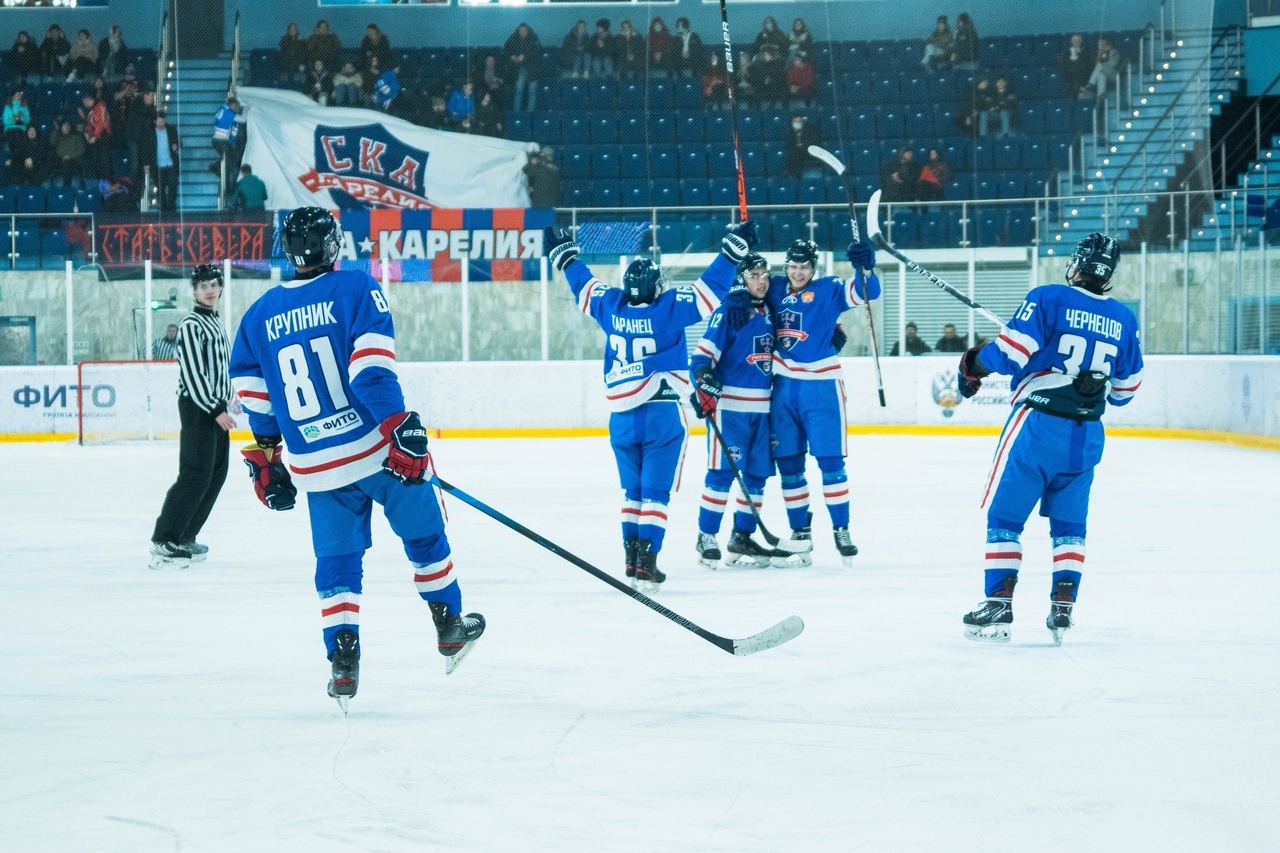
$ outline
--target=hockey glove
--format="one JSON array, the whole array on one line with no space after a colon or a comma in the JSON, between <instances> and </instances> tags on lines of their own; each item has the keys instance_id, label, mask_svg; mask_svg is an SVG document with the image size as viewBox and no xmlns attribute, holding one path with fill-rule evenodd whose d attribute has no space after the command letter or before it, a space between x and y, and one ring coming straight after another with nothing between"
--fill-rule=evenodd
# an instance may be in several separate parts
<instances>
[{"instance_id":1,"label":"hockey glove","mask_svg":"<svg viewBox=\"0 0 1280 853\"><path fill-rule=\"evenodd\" d=\"M703 364L695 373L695 389L691 395L690 400L698 417L703 419L713 415L717 407L723 388L713 369Z\"/></svg>"},{"instance_id":2,"label":"hockey glove","mask_svg":"<svg viewBox=\"0 0 1280 853\"><path fill-rule=\"evenodd\" d=\"M580 252L580 248L567 231L546 227L544 231L544 251L549 261L555 269L563 272L567 266L575 260Z\"/></svg>"},{"instance_id":3,"label":"hockey glove","mask_svg":"<svg viewBox=\"0 0 1280 853\"><path fill-rule=\"evenodd\" d=\"M416 412L405 412L391 416L381 423L379 430L389 443L388 457L383 463L384 471L406 485L418 485L425 482L425 473L429 460L427 434Z\"/></svg>"},{"instance_id":4,"label":"hockey glove","mask_svg":"<svg viewBox=\"0 0 1280 853\"><path fill-rule=\"evenodd\" d=\"M742 286L735 286L729 290L722 302L723 312L730 329L736 331L746 325L752 318L756 311L752 298L746 287Z\"/></svg>"},{"instance_id":5,"label":"hockey glove","mask_svg":"<svg viewBox=\"0 0 1280 853\"><path fill-rule=\"evenodd\" d=\"M979 347L975 346L970 348L963 354L959 364L957 381L959 393L966 399L973 397L981 387L982 381L990 372L982 363L978 355Z\"/></svg>"},{"instance_id":6,"label":"hockey glove","mask_svg":"<svg viewBox=\"0 0 1280 853\"><path fill-rule=\"evenodd\" d=\"M296 502L297 488L292 484L290 474L282 461L278 437L255 437L257 442L240 450L250 471L256 495L262 504L272 510L281 511L293 509Z\"/></svg>"},{"instance_id":7,"label":"hockey glove","mask_svg":"<svg viewBox=\"0 0 1280 853\"><path fill-rule=\"evenodd\" d=\"M846 252L846 257L856 270L862 270L869 271L875 267L876 263L875 251L869 243L861 242L859 243L850 243Z\"/></svg>"},{"instance_id":8,"label":"hockey glove","mask_svg":"<svg viewBox=\"0 0 1280 853\"><path fill-rule=\"evenodd\" d=\"M847 341L847 335L840 324L837 324L830 340L838 355L842 351Z\"/></svg>"},{"instance_id":9,"label":"hockey glove","mask_svg":"<svg viewBox=\"0 0 1280 853\"><path fill-rule=\"evenodd\" d=\"M747 254L758 241L754 223L750 221L744 221L730 230L722 239L722 252L730 262L736 266L744 260Z\"/></svg>"}]
</instances>

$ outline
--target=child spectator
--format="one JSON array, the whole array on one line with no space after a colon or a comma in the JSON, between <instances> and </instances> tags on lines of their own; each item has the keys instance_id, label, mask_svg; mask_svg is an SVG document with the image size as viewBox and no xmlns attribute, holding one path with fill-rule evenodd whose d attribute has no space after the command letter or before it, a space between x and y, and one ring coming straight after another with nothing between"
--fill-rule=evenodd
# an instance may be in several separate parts
<instances>
[{"instance_id":1,"label":"child spectator","mask_svg":"<svg viewBox=\"0 0 1280 853\"><path fill-rule=\"evenodd\" d=\"M465 132L469 131L476 109L473 87L471 81L465 81L460 88L451 93L448 103L448 110L450 121L461 130Z\"/></svg>"},{"instance_id":2,"label":"child spectator","mask_svg":"<svg viewBox=\"0 0 1280 853\"><path fill-rule=\"evenodd\" d=\"M313 61L312 66L307 75L305 86L306 94L315 101L323 106L328 104L332 98L333 90L333 78L322 59L317 58Z\"/></svg>"},{"instance_id":3,"label":"child spectator","mask_svg":"<svg viewBox=\"0 0 1280 853\"><path fill-rule=\"evenodd\" d=\"M704 104L717 107L727 102L728 75L723 66L718 52L714 52L709 55L707 67L702 77L702 92Z\"/></svg>"},{"instance_id":4,"label":"child spectator","mask_svg":"<svg viewBox=\"0 0 1280 853\"><path fill-rule=\"evenodd\" d=\"M916 195L919 201L941 201L944 197L944 188L951 175L949 164L937 148L929 149L927 162L921 167L916 190Z\"/></svg>"}]
</instances>

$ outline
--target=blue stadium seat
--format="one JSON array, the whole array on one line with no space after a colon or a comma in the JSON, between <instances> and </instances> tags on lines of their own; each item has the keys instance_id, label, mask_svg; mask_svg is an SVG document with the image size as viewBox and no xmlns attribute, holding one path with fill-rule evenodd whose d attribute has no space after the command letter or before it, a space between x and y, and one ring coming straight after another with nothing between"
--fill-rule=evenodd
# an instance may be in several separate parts
<instances>
[{"instance_id":1,"label":"blue stadium seat","mask_svg":"<svg viewBox=\"0 0 1280 853\"><path fill-rule=\"evenodd\" d=\"M1024 103L1014 125L1026 136L1033 137L1041 135L1044 131L1044 109L1036 103Z\"/></svg>"},{"instance_id":2,"label":"blue stadium seat","mask_svg":"<svg viewBox=\"0 0 1280 853\"><path fill-rule=\"evenodd\" d=\"M674 117L669 110L662 113L652 113L648 123L648 140L654 144L676 143L676 129Z\"/></svg>"},{"instance_id":3,"label":"blue stadium seat","mask_svg":"<svg viewBox=\"0 0 1280 853\"><path fill-rule=\"evenodd\" d=\"M708 113L705 118L705 127L706 139L708 143L720 145L732 143L731 119L727 112L722 110Z\"/></svg>"},{"instance_id":4,"label":"blue stadium seat","mask_svg":"<svg viewBox=\"0 0 1280 853\"><path fill-rule=\"evenodd\" d=\"M1000 198L1011 199L1026 198L1026 179L1022 172L1016 173L1002 173L997 176L997 191Z\"/></svg>"},{"instance_id":5,"label":"blue stadium seat","mask_svg":"<svg viewBox=\"0 0 1280 853\"><path fill-rule=\"evenodd\" d=\"M1094 103L1090 101L1079 101L1071 112L1071 130L1077 133L1085 133L1092 132L1093 124Z\"/></svg>"},{"instance_id":6,"label":"blue stadium seat","mask_svg":"<svg viewBox=\"0 0 1280 853\"><path fill-rule=\"evenodd\" d=\"M1023 139L1023 147L1022 160L1024 168L1034 171L1040 171L1048 168L1048 150L1046 145L1043 141L1033 138Z\"/></svg>"},{"instance_id":7,"label":"blue stadium seat","mask_svg":"<svg viewBox=\"0 0 1280 853\"><path fill-rule=\"evenodd\" d=\"M891 224L891 241L900 245L914 246L919 244L917 232L919 216L913 211L901 206L895 206Z\"/></svg>"},{"instance_id":8,"label":"blue stadium seat","mask_svg":"<svg viewBox=\"0 0 1280 853\"><path fill-rule=\"evenodd\" d=\"M995 145L992 141L985 139L977 139L970 145L970 154L969 165L980 172L992 169L994 165L994 157Z\"/></svg>"},{"instance_id":9,"label":"blue stadium seat","mask_svg":"<svg viewBox=\"0 0 1280 853\"><path fill-rule=\"evenodd\" d=\"M557 156L562 173L566 180L579 179L589 179L591 175L590 148L584 146L565 146L558 151Z\"/></svg>"},{"instance_id":10,"label":"blue stadium seat","mask_svg":"<svg viewBox=\"0 0 1280 853\"><path fill-rule=\"evenodd\" d=\"M511 140L520 141L532 141L532 131L529 113L512 111L507 114L505 126L506 130L506 137Z\"/></svg>"},{"instance_id":11,"label":"blue stadium seat","mask_svg":"<svg viewBox=\"0 0 1280 853\"><path fill-rule=\"evenodd\" d=\"M763 140L767 143L784 143L787 139L790 132L791 114L787 112L771 111L761 117Z\"/></svg>"},{"instance_id":12,"label":"blue stadium seat","mask_svg":"<svg viewBox=\"0 0 1280 853\"><path fill-rule=\"evenodd\" d=\"M600 79L591 81L588 93L588 108L594 111L614 112L618 107L615 81L610 79Z\"/></svg>"},{"instance_id":13,"label":"blue stadium seat","mask_svg":"<svg viewBox=\"0 0 1280 853\"><path fill-rule=\"evenodd\" d=\"M1070 151L1072 143L1064 139L1051 139L1045 143L1048 150L1050 168L1057 169L1066 169L1069 165L1071 156Z\"/></svg>"},{"instance_id":14,"label":"blue stadium seat","mask_svg":"<svg viewBox=\"0 0 1280 853\"><path fill-rule=\"evenodd\" d=\"M65 234L61 229L52 229L44 234L41 240L41 264L42 268L50 269L63 268L68 254L68 246Z\"/></svg>"},{"instance_id":15,"label":"blue stadium seat","mask_svg":"<svg viewBox=\"0 0 1280 853\"><path fill-rule=\"evenodd\" d=\"M929 85L927 79L921 76L913 76L901 80L900 84L901 92L901 102L906 105L918 106L929 104Z\"/></svg>"},{"instance_id":16,"label":"blue stadium seat","mask_svg":"<svg viewBox=\"0 0 1280 853\"><path fill-rule=\"evenodd\" d=\"M24 188L12 186L4 186L0 188L0 214L11 213L16 211L18 192Z\"/></svg>"},{"instance_id":17,"label":"blue stadium seat","mask_svg":"<svg viewBox=\"0 0 1280 853\"><path fill-rule=\"evenodd\" d=\"M661 178L653 180L652 189L652 203L657 206L666 207L676 207L680 205L681 191L681 185L679 180L675 178Z\"/></svg>"},{"instance_id":18,"label":"blue stadium seat","mask_svg":"<svg viewBox=\"0 0 1280 853\"><path fill-rule=\"evenodd\" d=\"M873 103L881 106L894 105L902 103L900 85L897 77L880 77L872 83L873 97Z\"/></svg>"},{"instance_id":19,"label":"blue stadium seat","mask_svg":"<svg viewBox=\"0 0 1280 853\"><path fill-rule=\"evenodd\" d=\"M1034 226L1030 210L1016 208L1010 211L1008 218L1007 243L1012 246L1030 246L1033 235Z\"/></svg>"},{"instance_id":20,"label":"blue stadium seat","mask_svg":"<svg viewBox=\"0 0 1280 853\"><path fill-rule=\"evenodd\" d=\"M925 213L920 217L918 227L919 248L946 248L949 244L948 226L949 220L947 215L940 211L931 211Z\"/></svg>"},{"instance_id":21,"label":"blue stadium seat","mask_svg":"<svg viewBox=\"0 0 1280 853\"><path fill-rule=\"evenodd\" d=\"M100 192L95 189L86 189L78 192L76 197L77 210L82 213L95 213L100 212L102 204L102 197Z\"/></svg>"},{"instance_id":22,"label":"blue stadium seat","mask_svg":"<svg viewBox=\"0 0 1280 853\"><path fill-rule=\"evenodd\" d=\"M973 181L973 197L976 199L992 199L997 198L997 182L989 175L978 174Z\"/></svg>"},{"instance_id":23,"label":"blue stadium seat","mask_svg":"<svg viewBox=\"0 0 1280 853\"><path fill-rule=\"evenodd\" d=\"M788 246L797 239L809 239L809 229L807 223L807 217L790 214L772 217L773 232L771 245L775 245L781 248Z\"/></svg>"},{"instance_id":24,"label":"blue stadium seat","mask_svg":"<svg viewBox=\"0 0 1280 853\"><path fill-rule=\"evenodd\" d=\"M827 183L825 179L813 178L804 178L798 184L797 192L799 203L824 204L827 200Z\"/></svg>"},{"instance_id":25,"label":"blue stadium seat","mask_svg":"<svg viewBox=\"0 0 1280 853\"><path fill-rule=\"evenodd\" d=\"M926 78L927 94L930 102L934 104L945 104L954 100L956 92L955 77L956 75L949 71L936 72Z\"/></svg>"},{"instance_id":26,"label":"blue stadium seat","mask_svg":"<svg viewBox=\"0 0 1280 853\"><path fill-rule=\"evenodd\" d=\"M662 111L668 112L676 108L673 87L671 81L667 79L658 78L650 80L648 108L651 113Z\"/></svg>"},{"instance_id":27,"label":"blue stadium seat","mask_svg":"<svg viewBox=\"0 0 1280 853\"><path fill-rule=\"evenodd\" d=\"M691 251L698 252L707 250L712 247L713 239L718 242L719 234L715 232L713 223L707 220L685 220L682 224L682 238L684 245L691 246Z\"/></svg>"},{"instance_id":28,"label":"blue stadium seat","mask_svg":"<svg viewBox=\"0 0 1280 853\"><path fill-rule=\"evenodd\" d=\"M706 146L692 146L687 144L680 146L678 156L679 160L678 171L680 177L686 179L706 180L708 173L708 155Z\"/></svg>"},{"instance_id":29,"label":"blue stadium seat","mask_svg":"<svg viewBox=\"0 0 1280 853\"><path fill-rule=\"evenodd\" d=\"M930 112L919 111L907 114L905 121L905 137L918 140L933 136L934 132L933 116Z\"/></svg>"},{"instance_id":30,"label":"blue stadium seat","mask_svg":"<svg viewBox=\"0 0 1280 853\"><path fill-rule=\"evenodd\" d=\"M880 140L892 141L902 139L904 135L904 115L899 107L882 107L876 119L876 131Z\"/></svg>"},{"instance_id":31,"label":"blue stadium seat","mask_svg":"<svg viewBox=\"0 0 1280 853\"><path fill-rule=\"evenodd\" d=\"M688 206L702 206L710 203L710 194L707 180L705 178L697 179L681 178L680 183L680 204Z\"/></svg>"},{"instance_id":32,"label":"blue stadium seat","mask_svg":"<svg viewBox=\"0 0 1280 853\"><path fill-rule=\"evenodd\" d=\"M591 184L587 182L572 182L566 181L563 194L565 206L574 208L591 206Z\"/></svg>"},{"instance_id":33,"label":"blue stadium seat","mask_svg":"<svg viewBox=\"0 0 1280 853\"><path fill-rule=\"evenodd\" d=\"M684 145L692 144L698 146L706 143L706 130L704 117L700 113L692 112L679 114L675 120L677 140Z\"/></svg>"},{"instance_id":34,"label":"blue stadium seat","mask_svg":"<svg viewBox=\"0 0 1280 853\"><path fill-rule=\"evenodd\" d=\"M593 145L616 145L618 141L618 131L616 115L601 115L597 114L592 117L588 130L588 141Z\"/></svg>"},{"instance_id":35,"label":"blue stadium seat","mask_svg":"<svg viewBox=\"0 0 1280 853\"><path fill-rule=\"evenodd\" d=\"M677 146L672 145L654 145L650 157L650 173L653 178L676 178L678 174L678 167L679 159Z\"/></svg>"},{"instance_id":36,"label":"blue stadium seat","mask_svg":"<svg viewBox=\"0 0 1280 853\"><path fill-rule=\"evenodd\" d=\"M34 269L39 267L40 261L40 241L38 225L19 223L14 238L12 252L17 254L10 254L15 269Z\"/></svg>"},{"instance_id":37,"label":"blue stadium seat","mask_svg":"<svg viewBox=\"0 0 1280 853\"><path fill-rule=\"evenodd\" d=\"M993 154L995 167L1002 171L1010 171L1022 168L1022 154L1023 146L1021 140L996 140L995 150Z\"/></svg>"},{"instance_id":38,"label":"blue stadium seat","mask_svg":"<svg viewBox=\"0 0 1280 853\"><path fill-rule=\"evenodd\" d=\"M680 110L696 110L702 108L702 92L700 83L692 79L683 79L676 82L674 91L675 99L675 109Z\"/></svg>"},{"instance_id":39,"label":"blue stadium seat","mask_svg":"<svg viewBox=\"0 0 1280 853\"><path fill-rule=\"evenodd\" d=\"M634 110L643 105L645 97L645 88L642 80L634 79L630 80L619 80L617 86L617 108Z\"/></svg>"},{"instance_id":40,"label":"blue stadium seat","mask_svg":"<svg viewBox=\"0 0 1280 853\"><path fill-rule=\"evenodd\" d=\"M621 147L619 158L621 166L621 175L624 179L647 178L648 172L648 166L646 152L643 145L629 145Z\"/></svg>"},{"instance_id":41,"label":"blue stadium seat","mask_svg":"<svg viewBox=\"0 0 1280 853\"><path fill-rule=\"evenodd\" d=\"M972 175L963 173L953 173L953 177L944 188L944 198L951 200L966 200L974 198L973 189L973 180Z\"/></svg>"},{"instance_id":42,"label":"blue stadium seat","mask_svg":"<svg viewBox=\"0 0 1280 853\"><path fill-rule=\"evenodd\" d=\"M972 167L969 160L970 147L968 142L962 138L947 138L940 142L940 152L950 163L953 172L967 170Z\"/></svg>"},{"instance_id":43,"label":"blue stadium seat","mask_svg":"<svg viewBox=\"0 0 1280 853\"><path fill-rule=\"evenodd\" d=\"M621 197L619 184L615 181L592 181L591 188L592 207L616 207L621 206Z\"/></svg>"},{"instance_id":44,"label":"blue stadium seat","mask_svg":"<svg viewBox=\"0 0 1280 853\"><path fill-rule=\"evenodd\" d=\"M576 79L557 80L558 99L563 111L584 111L590 108L590 85L587 81Z\"/></svg>"},{"instance_id":45,"label":"blue stadium seat","mask_svg":"<svg viewBox=\"0 0 1280 853\"><path fill-rule=\"evenodd\" d=\"M537 88L536 99L537 106L540 111L554 111L559 108L558 97L558 91L552 81L543 81L536 84Z\"/></svg>"},{"instance_id":46,"label":"blue stadium seat","mask_svg":"<svg viewBox=\"0 0 1280 853\"><path fill-rule=\"evenodd\" d=\"M42 187L36 186L34 187L19 187L17 193L17 213L46 213L46 190Z\"/></svg>"},{"instance_id":47,"label":"blue stadium seat","mask_svg":"<svg viewBox=\"0 0 1280 853\"><path fill-rule=\"evenodd\" d=\"M532 140L542 144L556 144L559 140L559 120L557 116L548 112L541 112L533 122L532 131Z\"/></svg>"},{"instance_id":48,"label":"blue stadium seat","mask_svg":"<svg viewBox=\"0 0 1280 853\"><path fill-rule=\"evenodd\" d=\"M593 179L601 179L610 180L617 179L620 175L619 157L616 148L596 148L592 147L590 151L591 175Z\"/></svg>"},{"instance_id":49,"label":"blue stadium seat","mask_svg":"<svg viewBox=\"0 0 1280 853\"><path fill-rule=\"evenodd\" d=\"M854 150L851 161L847 162L847 167L852 169L857 174L865 175L878 174L881 167L881 159L877 149L864 145Z\"/></svg>"},{"instance_id":50,"label":"blue stadium seat","mask_svg":"<svg viewBox=\"0 0 1280 853\"><path fill-rule=\"evenodd\" d=\"M590 119L586 113L577 112L561 114L559 140L560 144L579 144L588 138Z\"/></svg>"},{"instance_id":51,"label":"blue stadium seat","mask_svg":"<svg viewBox=\"0 0 1280 853\"><path fill-rule=\"evenodd\" d=\"M75 203L75 190L67 187L54 187L48 189L46 200L47 211L51 213L68 213L73 212Z\"/></svg>"},{"instance_id":52,"label":"blue stadium seat","mask_svg":"<svg viewBox=\"0 0 1280 853\"><path fill-rule=\"evenodd\" d=\"M984 209L977 212L973 218L976 222L976 245L980 247L1000 246L1005 244L1004 227L1005 216L1003 212ZM971 227L970 232L970 239L973 240L974 232Z\"/></svg>"},{"instance_id":53,"label":"blue stadium seat","mask_svg":"<svg viewBox=\"0 0 1280 853\"><path fill-rule=\"evenodd\" d=\"M1038 99L1041 94L1041 77L1039 71L1035 69L1024 69L1020 74L1014 75L1015 79L1009 81L1014 93L1018 96L1019 100L1024 102Z\"/></svg>"},{"instance_id":54,"label":"blue stadium seat","mask_svg":"<svg viewBox=\"0 0 1280 853\"><path fill-rule=\"evenodd\" d=\"M758 113L751 110L742 110L739 114L739 126L740 140L744 145L762 142L762 124Z\"/></svg>"},{"instance_id":55,"label":"blue stadium seat","mask_svg":"<svg viewBox=\"0 0 1280 853\"><path fill-rule=\"evenodd\" d=\"M731 147L721 146L710 144L707 149L708 177L717 180L729 179L736 174L734 153Z\"/></svg>"},{"instance_id":56,"label":"blue stadium seat","mask_svg":"<svg viewBox=\"0 0 1280 853\"><path fill-rule=\"evenodd\" d=\"M851 105L863 106L873 103L875 96L871 85L861 77L853 77L848 82L844 94L844 100Z\"/></svg>"},{"instance_id":57,"label":"blue stadium seat","mask_svg":"<svg viewBox=\"0 0 1280 853\"><path fill-rule=\"evenodd\" d=\"M656 233L658 245L662 252L667 253L681 252L684 248L683 240L683 230L680 222L676 220L668 222L662 221L652 228Z\"/></svg>"},{"instance_id":58,"label":"blue stadium seat","mask_svg":"<svg viewBox=\"0 0 1280 853\"><path fill-rule=\"evenodd\" d=\"M646 120L642 115L632 114L621 114L618 120L618 132L620 141L624 144L644 144L646 137L645 128Z\"/></svg>"},{"instance_id":59,"label":"blue stadium seat","mask_svg":"<svg viewBox=\"0 0 1280 853\"><path fill-rule=\"evenodd\" d=\"M643 207L650 205L650 188L647 180L629 180L623 179L621 187L621 205L628 207Z\"/></svg>"},{"instance_id":60,"label":"blue stadium seat","mask_svg":"<svg viewBox=\"0 0 1280 853\"><path fill-rule=\"evenodd\" d=\"M730 176L722 177L710 182L710 204L719 206L736 207L738 203L738 199L736 181L732 180ZM766 241L761 240L762 245Z\"/></svg>"},{"instance_id":61,"label":"blue stadium seat","mask_svg":"<svg viewBox=\"0 0 1280 853\"><path fill-rule=\"evenodd\" d=\"M798 179L791 177L771 178L768 184L768 204L796 204L799 184Z\"/></svg>"}]
</instances>

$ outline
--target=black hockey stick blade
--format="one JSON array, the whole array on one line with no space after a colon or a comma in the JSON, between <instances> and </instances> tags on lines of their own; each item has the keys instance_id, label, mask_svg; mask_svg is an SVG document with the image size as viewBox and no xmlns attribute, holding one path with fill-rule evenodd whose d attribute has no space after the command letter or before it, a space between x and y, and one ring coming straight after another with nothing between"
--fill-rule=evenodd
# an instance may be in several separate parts
<instances>
[{"instance_id":1,"label":"black hockey stick blade","mask_svg":"<svg viewBox=\"0 0 1280 853\"><path fill-rule=\"evenodd\" d=\"M735 656L745 656L769 649L787 642L800 634L805 626L799 616L791 616L762 632L740 639L727 638L708 631L582 559L571 553L469 494L436 476L431 476L429 483L449 493L486 515L534 542L708 642Z\"/></svg>"}]
</instances>

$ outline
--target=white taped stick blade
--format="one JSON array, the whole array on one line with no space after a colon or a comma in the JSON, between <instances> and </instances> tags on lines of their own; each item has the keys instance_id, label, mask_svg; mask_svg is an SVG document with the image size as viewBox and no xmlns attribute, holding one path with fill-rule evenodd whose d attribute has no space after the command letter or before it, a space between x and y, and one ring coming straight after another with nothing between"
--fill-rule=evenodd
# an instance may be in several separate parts
<instances>
[{"instance_id":1,"label":"white taped stick blade","mask_svg":"<svg viewBox=\"0 0 1280 853\"><path fill-rule=\"evenodd\" d=\"M874 240L881 232L879 221L879 208L881 196L881 190L877 189L869 198L867 212L867 221L868 235L869 239Z\"/></svg>"},{"instance_id":2,"label":"white taped stick blade","mask_svg":"<svg viewBox=\"0 0 1280 853\"><path fill-rule=\"evenodd\" d=\"M737 656L746 656L770 649L789 641L802 633L805 625L799 616L791 616L768 629L764 631L746 638L733 641L733 654Z\"/></svg>"},{"instance_id":3,"label":"white taped stick blade","mask_svg":"<svg viewBox=\"0 0 1280 853\"><path fill-rule=\"evenodd\" d=\"M838 175L842 175L845 170L844 164L833 154L820 146L814 145L810 145L807 149L808 153L815 158L821 160Z\"/></svg>"}]
</instances>

